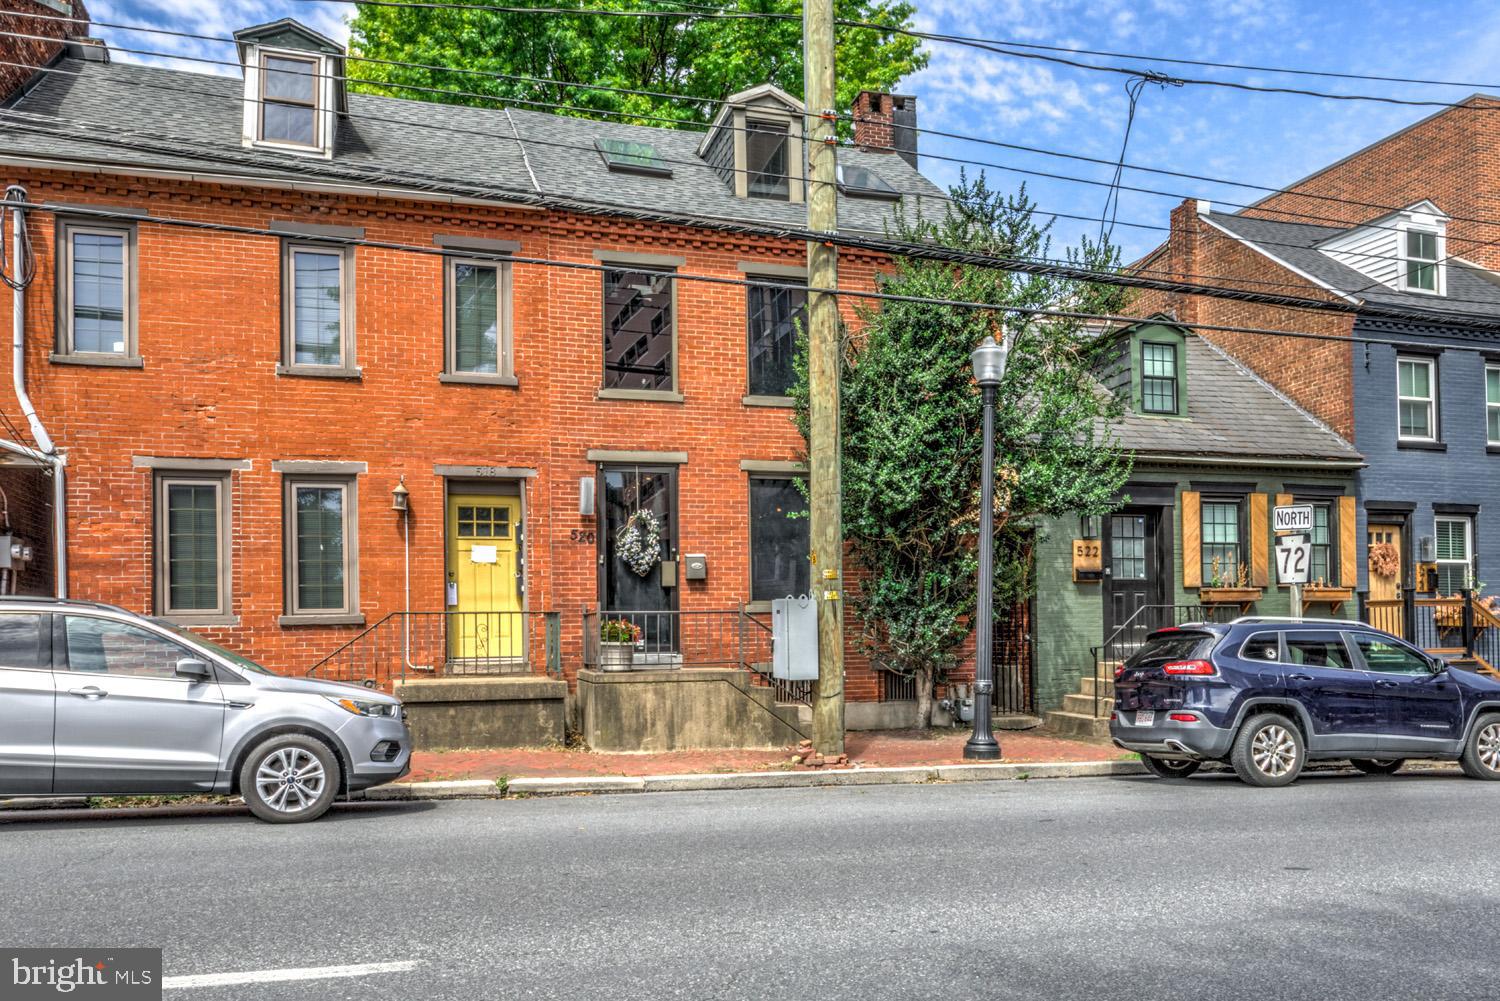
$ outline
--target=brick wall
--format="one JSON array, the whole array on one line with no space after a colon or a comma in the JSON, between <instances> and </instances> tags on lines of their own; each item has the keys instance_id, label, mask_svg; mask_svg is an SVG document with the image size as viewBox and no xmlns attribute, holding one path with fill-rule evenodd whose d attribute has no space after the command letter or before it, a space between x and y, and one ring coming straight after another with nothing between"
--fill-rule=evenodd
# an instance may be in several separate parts
<instances>
[{"instance_id":1,"label":"brick wall","mask_svg":"<svg viewBox=\"0 0 1500 1001\"><path fill-rule=\"evenodd\" d=\"M709 554L708 580L681 583L682 609L737 609L749 593L748 481L741 460L797 461L804 447L786 409L746 406L746 292L738 286L677 282L679 403L600 400L602 279L597 271L516 264L513 273L515 387L439 383L443 362L443 263L438 256L367 247L354 250L355 353L363 378L348 380L278 376L281 330L279 240L139 223L139 369L53 364L55 218L38 212L29 220L40 268L27 302L29 390L69 463L70 582L73 594L153 612L152 470L132 463L135 456L249 459L250 467L231 473L234 624L204 631L281 671L301 670L358 633L359 626L284 626L282 483L271 462L291 459L365 462L358 484L359 607L368 623L404 606L402 519L390 508L390 493L402 476L410 493L412 608L444 608L444 482L434 465L503 466L537 470L526 483L526 606L562 612L564 665L571 678L581 662L583 606L597 604L597 548L577 539L600 528L578 512L578 480L595 474L590 448L687 452L679 477L679 552ZM431 247L438 232L518 241L519 255L593 264L595 250L673 254L687 259L680 271L741 279L740 262L801 263L803 244L540 211L461 207L37 171L18 177L37 201L149 207L153 215L259 227L287 219L363 227L367 239ZM842 284L873 289L877 257L841 253ZM850 698L875 699L879 689L862 655L850 650ZM12 420L19 417L8 390L0 392ZM840 305L854 324L853 302Z\"/></svg>"},{"instance_id":2,"label":"brick wall","mask_svg":"<svg viewBox=\"0 0 1500 1001\"><path fill-rule=\"evenodd\" d=\"M87 22L89 15L82 0L71 0L71 12L65 15L66 3L31 0L14 0L6 5L6 13L0 13L0 31L46 38L18 38L13 35L0 36L4 38L5 61L16 65L0 65L0 103L33 77L32 67L43 66L56 56L62 47L61 39L88 35ZM80 18L84 23L42 19L64 17Z\"/></svg>"}]
</instances>

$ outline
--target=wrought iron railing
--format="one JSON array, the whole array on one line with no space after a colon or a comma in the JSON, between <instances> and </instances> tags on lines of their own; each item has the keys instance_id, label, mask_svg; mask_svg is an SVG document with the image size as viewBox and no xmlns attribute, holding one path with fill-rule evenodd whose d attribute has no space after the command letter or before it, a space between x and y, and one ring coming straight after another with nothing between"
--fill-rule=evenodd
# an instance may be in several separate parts
<instances>
[{"instance_id":1,"label":"wrought iron railing","mask_svg":"<svg viewBox=\"0 0 1500 1001\"><path fill-rule=\"evenodd\" d=\"M774 688L777 702L810 704L812 683L786 681L772 677L773 631L764 616L743 609L670 611L654 610L601 610L585 608L582 615L583 666L591 670L601 665L601 624L619 619L638 628L640 635L630 654L634 668L736 668L752 671L757 685Z\"/></svg>"},{"instance_id":2,"label":"wrought iron railing","mask_svg":"<svg viewBox=\"0 0 1500 1001\"><path fill-rule=\"evenodd\" d=\"M560 616L554 612L510 611L447 611L439 612L391 612L313 665L306 673L310 676L388 688L392 682L418 678L542 673L562 677Z\"/></svg>"},{"instance_id":3,"label":"wrought iron railing","mask_svg":"<svg viewBox=\"0 0 1500 1001\"><path fill-rule=\"evenodd\" d=\"M1182 605L1142 605L1113 630L1103 644L1091 648L1094 663L1093 692L1095 717L1102 717L1104 708L1113 703L1113 684L1116 668L1138 650L1150 633L1158 629L1190 622L1227 621L1238 615L1237 607L1222 605L1186 604Z\"/></svg>"},{"instance_id":4,"label":"wrought iron railing","mask_svg":"<svg viewBox=\"0 0 1500 1001\"><path fill-rule=\"evenodd\" d=\"M1361 621L1405 639L1426 651L1453 659L1466 666L1476 667L1487 673L1500 673L1500 618L1469 589L1452 596L1417 597L1415 588L1402 588L1401 598L1391 599L1370 599L1362 591L1359 597L1359 616Z\"/></svg>"}]
</instances>

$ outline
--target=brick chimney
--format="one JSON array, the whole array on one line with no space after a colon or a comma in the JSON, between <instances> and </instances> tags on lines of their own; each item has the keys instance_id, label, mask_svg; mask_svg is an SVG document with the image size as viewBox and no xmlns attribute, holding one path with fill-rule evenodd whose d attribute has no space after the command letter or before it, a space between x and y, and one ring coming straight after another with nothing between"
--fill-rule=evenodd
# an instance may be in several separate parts
<instances>
[{"instance_id":1,"label":"brick chimney","mask_svg":"<svg viewBox=\"0 0 1500 1001\"><path fill-rule=\"evenodd\" d=\"M0 35L0 62L24 65L0 65L0 102L7 102L34 78L43 76L32 69L46 66L59 56L67 41L85 38L88 34L90 16L82 0L12 0L4 5L8 11L0 15L0 31L44 37L40 38L19 38L12 35Z\"/></svg>"},{"instance_id":2,"label":"brick chimney","mask_svg":"<svg viewBox=\"0 0 1500 1001\"><path fill-rule=\"evenodd\" d=\"M1172 280L1192 284L1204 284L1199 263L1202 235L1202 226L1198 213L1210 211L1209 203L1190 198L1185 200L1170 213L1168 268ZM1205 303L1201 297L1190 294L1174 293L1169 296L1175 317L1185 324L1203 320Z\"/></svg>"},{"instance_id":3,"label":"brick chimney","mask_svg":"<svg viewBox=\"0 0 1500 1001\"><path fill-rule=\"evenodd\" d=\"M879 152L896 152L915 169L917 161L916 98L908 95L895 95L865 90L857 94L852 111L855 121L854 137L856 145Z\"/></svg>"}]
</instances>

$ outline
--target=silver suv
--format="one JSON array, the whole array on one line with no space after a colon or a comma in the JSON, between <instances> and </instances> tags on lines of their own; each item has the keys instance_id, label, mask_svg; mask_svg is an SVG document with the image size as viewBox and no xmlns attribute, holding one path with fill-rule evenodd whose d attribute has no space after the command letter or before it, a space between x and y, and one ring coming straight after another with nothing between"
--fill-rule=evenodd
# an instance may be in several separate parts
<instances>
[{"instance_id":1,"label":"silver suv","mask_svg":"<svg viewBox=\"0 0 1500 1001\"><path fill-rule=\"evenodd\" d=\"M185 629L114 607L90 602L8 597L0 599L0 796L238 793L258 818L273 823L308 821L325 814L337 796L394 780L410 770L411 737L399 699L354 685L280 676Z\"/></svg>"}]
</instances>

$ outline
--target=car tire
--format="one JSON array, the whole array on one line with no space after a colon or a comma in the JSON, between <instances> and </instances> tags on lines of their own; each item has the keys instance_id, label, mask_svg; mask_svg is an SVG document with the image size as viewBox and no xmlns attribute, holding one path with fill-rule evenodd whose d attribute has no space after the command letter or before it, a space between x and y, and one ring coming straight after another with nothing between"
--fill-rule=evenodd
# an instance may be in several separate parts
<instances>
[{"instance_id":1,"label":"car tire","mask_svg":"<svg viewBox=\"0 0 1500 1001\"><path fill-rule=\"evenodd\" d=\"M1250 717L1242 726L1233 744L1230 761L1238 777L1248 784L1261 787L1278 787L1288 785L1298 777L1305 761L1305 745L1300 731L1290 719L1278 713L1265 713Z\"/></svg>"},{"instance_id":2,"label":"car tire","mask_svg":"<svg viewBox=\"0 0 1500 1001\"><path fill-rule=\"evenodd\" d=\"M1369 775L1390 775L1395 773L1405 764L1405 759L1351 759L1351 764L1358 770Z\"/></svg>"},{"instance_id":3,"label":"car tire","mask_svg":"<svg viewBox=\"0 0 1500 1001\"><path fill-rule=\"evenodd\" d=\"M1491 713L1478 717L1466 743L1460 763L1462 771L1471 778L1490 780L1500 780L1500 714Z\"/></svg>"},{"instance_id":4,"label":"car tire","mask_svg":"<svg viewBox=\"0 0 1500 1001\"><path fill-rule=\"evenodd\" d=\"M1201 766L1201 762L1187 759L1164 759L1142 754L1141 759L1142 763L1148 772L1159 778L1166 779L1183 779L1195 773Z\"/></svg>"},{"instance_id":5,"label":"car tire","mask_svg":"<svg viewBox=\"0 0 1500 1001\"><path fill-rule=\"evenodd\" d=\"M256 745L244 761L239 776L239 791L257 819L270 823L296 823L316 820L329 810L340 789L341 773L337 757L327 745L312 737L296 733L273 736Z\"/></svg>"}]
</instances>

